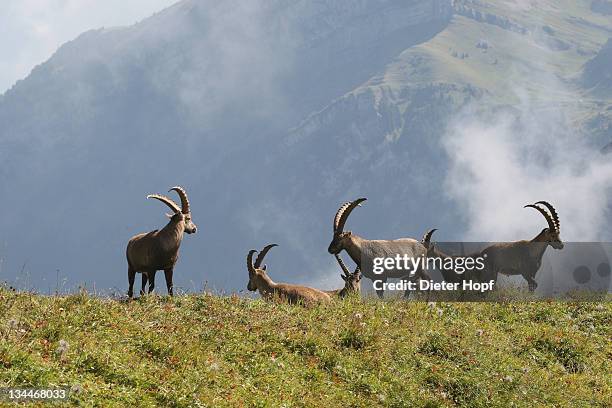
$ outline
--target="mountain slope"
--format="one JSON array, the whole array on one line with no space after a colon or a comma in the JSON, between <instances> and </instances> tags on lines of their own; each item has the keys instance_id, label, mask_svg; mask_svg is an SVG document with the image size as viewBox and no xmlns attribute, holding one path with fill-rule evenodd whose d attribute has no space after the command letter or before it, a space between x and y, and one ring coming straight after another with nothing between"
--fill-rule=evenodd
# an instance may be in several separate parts
<instances>
[{"instance_id":1,"label":"mountain slope","mask_svg":"<svg viewBox=\"0 0 612 408\"><path fill-rule=\"evenodd\" d=\"M184 290L198 290L205 284L230 291L245 288L244 256L248 250L276 241L282 246L269 256L272 277L330 287L338 282L336 261L326 253L332 217L341 202L363 195L371 200L351 217L351 225L364 236L374 238L419 237L432 226L444 228L443 236L464 240L469 221L465 211L448 191L454 171L444 139L452 122L468 107L477 111L474 116L498 121L499 111L520 121L526 112L540 121L546 135L549 123L600 148L609 141L611 95L585 86L590 66L610 36L612 22L604 14L592 12L588 1L504 1L396 0L231 2L185 0L131 27L93 30L62 46L54 56L0 97L0 192L8 209L0 218L1 279L19 279L19 285L45 290L66 279L70 287L80 282L124 292L125 280L124 246L131 235L163 226L163 208L143 197L183 183L190 194L198 234L185 239L175 281ZM560 203L565 226L579 223L569 211L586 205ZM513 235L500 232L495 239L511 239ZM560 141L555 152L566 149Z\"/></svg>"},{"instance_id":2,"label":"mountain slope","mask_svg":"<svg viewBox=\"0 0 612 408\"><path fill-rule=\"evenodd\" d=\"M125 280L124 246L131 234L160 227L165 221L162 207L143 198L149 193L160 192L180 182L189 190L195 217L202 233L186 239L176 282L184 288L197 288L207 280L232 290L243 286L243 256L249 248L272 238L286 243L288 229L264 233L255 226L282 219L278 210L272 219L261 219L256 206L266 203L290 216L292 202L283 204L278 187L288 177L299 175L264 161L277 153L278 140L306 115L365 81L401 51L436 34L446 26L451 14L450 1L323 1L223 2L186 0L179 3L131 27L92 30L61 47L54 56L0 98L1 192L8 208L16 208L28 217L0 216L4 265L0 279L11 279L22 270L22 284L44 289L66 277L72 286L78 282L95 283L99 288L122 287ZM296 243L287 245L286 265L295 256L306 259L306 255ZM333 265L327 256L317 257L316 267ZM304 242L313 243L301 226L294 226ZM233 249L228 260L219 257L228 247ZM285 274L304 273L309 267L303 266ZM339 190L331 201L334 205L341 199Z\"/></svg>"}]
</instances>

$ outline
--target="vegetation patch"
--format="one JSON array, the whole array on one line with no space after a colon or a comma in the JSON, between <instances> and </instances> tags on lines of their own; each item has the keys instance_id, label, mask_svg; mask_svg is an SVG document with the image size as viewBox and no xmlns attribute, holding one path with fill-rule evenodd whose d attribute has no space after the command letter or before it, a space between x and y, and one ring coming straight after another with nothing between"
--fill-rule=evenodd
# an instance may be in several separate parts
<instances>
[{"instance_id":1,"label":"vegetation patch","mask_svg":"<svg viewBox=\"0 0 612 408\"><path fill-rule=\"evenodd\" d=\"M442 303L354 298L308 308L231 296L193 295L170 298L151 295L131 302L91 296L84 292L71 296L51 297L0 289L0 299L5 312L0 318L0 387L71 387L69 406L157 406L180 407L207 406L287 406L372 407L524 406L526 400L537 406L604 406L612 398L609 329L611 303L546 302L534 303Z\"/></svg>"}]
</instances>

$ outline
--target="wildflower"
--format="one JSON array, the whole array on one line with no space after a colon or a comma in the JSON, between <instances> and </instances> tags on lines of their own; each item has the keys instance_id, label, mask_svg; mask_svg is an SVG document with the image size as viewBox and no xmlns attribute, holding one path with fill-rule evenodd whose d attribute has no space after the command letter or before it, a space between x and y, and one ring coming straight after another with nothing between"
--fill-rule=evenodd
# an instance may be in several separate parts
<instances>
[{"instance_id":1,"label":"wildflower","mask_svg":"<svg viewBox=\"0 0 612 408\"><path fill-rule=\"evenodd\" d=\"M70 392L73 393L77 394L82 392L83 391L83 387L82 386L78 384L71 385Z\"/></svg>"},{"instance_id":2,"label":"wildflower","mask_svg":"<svg viewBox=\"0 0 612 408\"><path fill-rule=\"evenodd\" d=\"M60 339L58 346L56 350L56 354L59 355L60 359L63 360L65 359L69 346L68 342L62 339L61 341Z\"/></svg>"}]
</instances>

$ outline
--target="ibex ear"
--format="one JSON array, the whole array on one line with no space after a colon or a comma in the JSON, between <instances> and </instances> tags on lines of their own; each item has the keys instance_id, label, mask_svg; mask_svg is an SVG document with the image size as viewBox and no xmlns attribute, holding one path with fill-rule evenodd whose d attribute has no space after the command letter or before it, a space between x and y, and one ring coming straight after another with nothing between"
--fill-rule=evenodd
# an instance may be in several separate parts
<instances>
[{"instance_id":1,"label":"ibex ear","mask_svg":"<svg viewBox=\"0 0 612 408\"><path fill-rule=\"evenodd\" d=\"M264 264L262 268L260 268L264 271L268 270L267 269L267 264Z\"/></svg>"},{"instance_id":2,"label":"ibex ear","mask_svg":"<svg viewBox=\"0 0 612 408\"><path fill-rule=\"evenodd\" d=\"M341 275L341 278L346 282L348 279L345 275Z\"/></svg>"}]
</instances>

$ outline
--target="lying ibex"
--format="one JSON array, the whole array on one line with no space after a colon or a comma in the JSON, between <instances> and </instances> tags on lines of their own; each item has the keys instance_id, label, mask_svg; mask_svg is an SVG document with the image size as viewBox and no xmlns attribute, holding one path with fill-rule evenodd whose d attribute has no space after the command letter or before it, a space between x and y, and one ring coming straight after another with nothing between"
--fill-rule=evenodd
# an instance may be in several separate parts
<instances>
[{"instance_id":1,"label":"lying ibex","mask_svg":"<svg viewBox=\"0 0 612 408\"><path fill-rule=\"evenodd\" d=\"M253 264L253 256L256 250L250 250L247 256L247 267L249 274L249 281L246 288L250 291L258 291L264 299L272 299L276 297L294 304L299 304L310 305L316 303L327 303L331 301L330 295L319 290L309 287L284 283L275 283L267 274L265 266L261 266L264 258L268 251L273 247L277 246L277 244L269 244L259 254Z\"/></svg>"},{"instance_id":2,"label":"lying ibex","mask_svg":"<svg viewBox=\"0 0 612 408\"><path fill-rule=\"evenodd\" d=\"M345 283L344 287L340 289L332 290L325 290L324 292L334 297L344 298L353 294L359 294L361 290L360 286L361 276L361 271L359 267L356 267L354 272L352 274L339 255L335 253L335 256L343 272L341 276Z\"/></svg>"},{"instance_id":3,"label":"lying ibex","mask_svg":"<svg viewBox=\"0 0 612 408\"><path fill-rule=\"evenodd\" d=\"M166 204L174 213L166 215L171 219L164 228L132 237L128 243L126 253L128 265L128 279L129 283L128 296L132 297L135 276L137 272L142 273L142 281L141 294L144 294L147 281L149 281L149 293L153 291L155 286L155 275L157 270L164 270L167 287L169 295L173 296L173 270L178 258L179 250L184 233L193 234L198 229L192 221L189 200L183 187L175 186L168 191L177 191L181 201L181 208L171 199L163 195L151 194L146 197L156 199Z\"/></svg>"},{"instance_id":4,"label":"lying ibex","mask_svg":"<svg viewBox=\"0 0 612 408\"><path fill-rule=\"evenodd\" d=\"M545 201L538 201L537 203L524 206L536 209L543 215L548 224L548 228L544 228L538 235L529 241L523 240L514 242L494 244L486 248L481 252L486 258L486 267L489 273L496 275L499 273L506 275L522 275L528 283L529 291L534 291L537 287L537 283L534 278L541 265L542 258L546 249L549 245L556 249L562 249L564 245L560 238L560 224L557 212L551 204ZM541 204L549 210L550 214L544 209L537 205Z\"/></svg>"},{"instance_id":5,"label":"lying ibex","mask_svg":"<svg viewBox=\"0 0 612 408\"><path fill-rule=\"evenodd\" d=\"M367 198L360 198L353 201L344 203L335 214L333 225L333 238L328 248L328 253L336 255L344 249L361 270L363 275L373 281L379 281L380 289L376 289L378 296L382 298L384 291L383 284L390 278L403 278L407 277L430 280L428 274L420 268L413 271L402 269L387 269L379 274L374 273L373 266L374 258L388 258L405 257L414 259L426 256L426 250L422 243L414 239L406 238L391 240L368 240L354 234L350 231L344 231L344 227L350 213ZM409 292L407 290L405 294L407 296Z\"/></svg>"}]
</instances>

